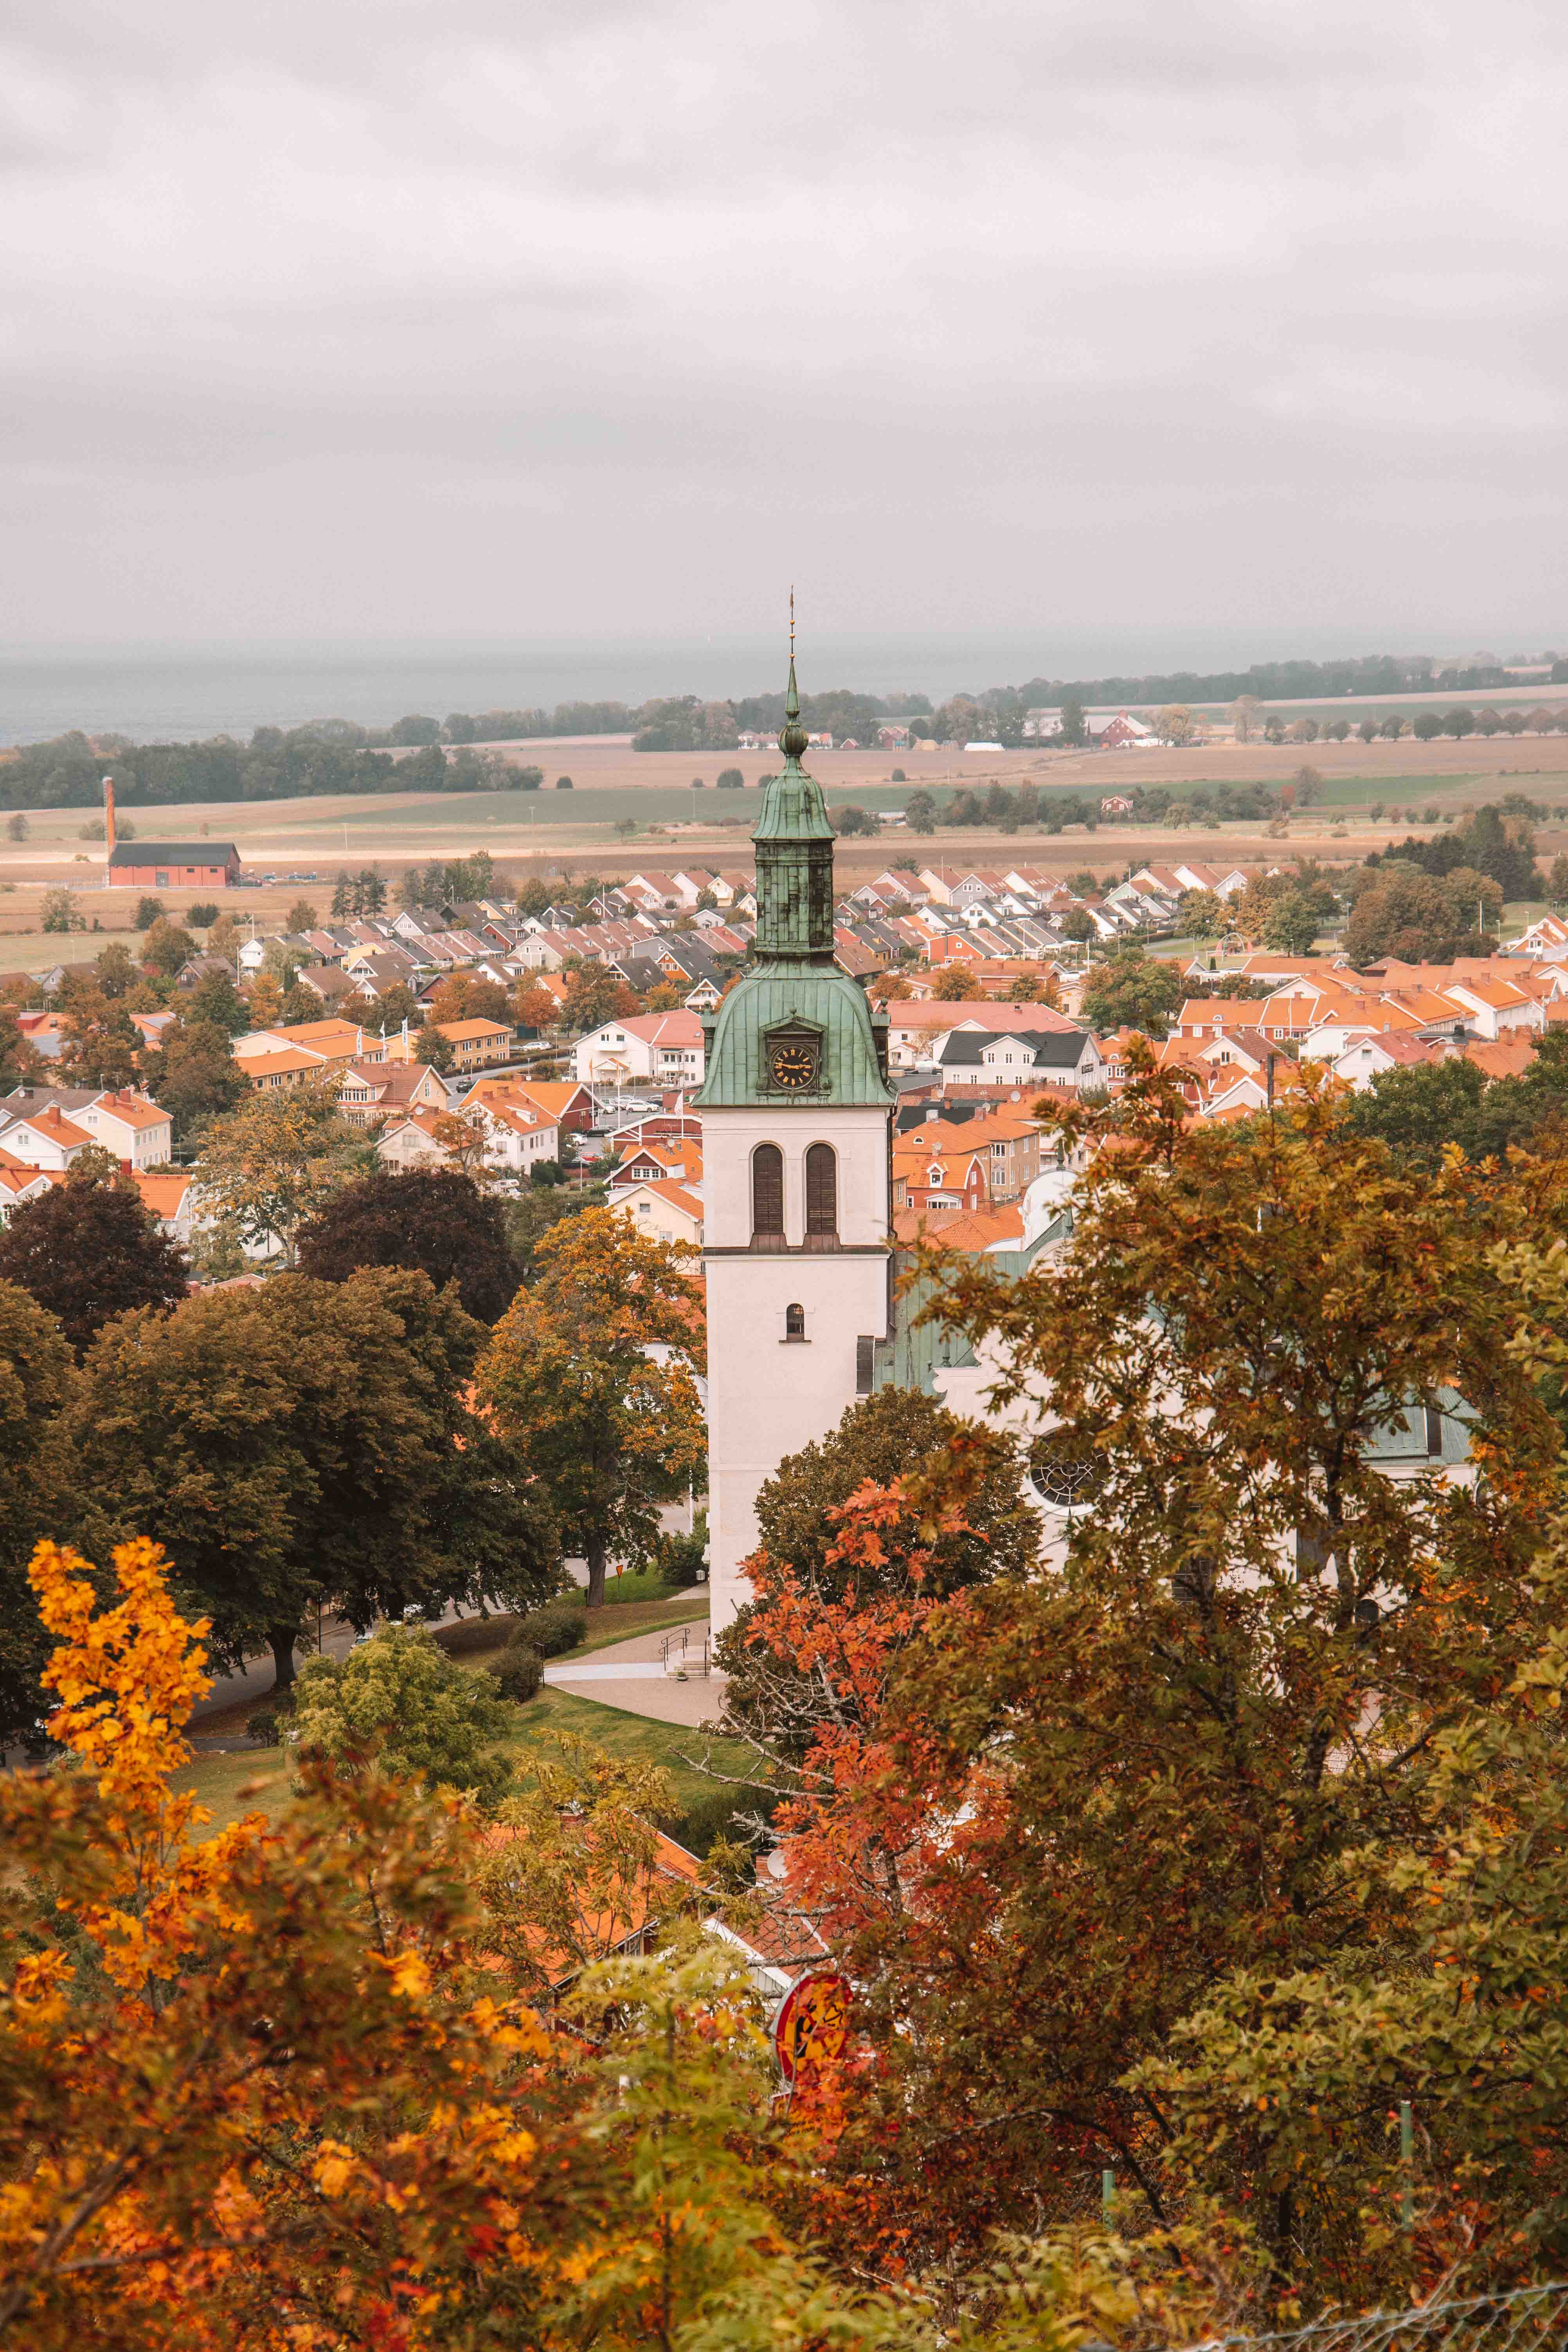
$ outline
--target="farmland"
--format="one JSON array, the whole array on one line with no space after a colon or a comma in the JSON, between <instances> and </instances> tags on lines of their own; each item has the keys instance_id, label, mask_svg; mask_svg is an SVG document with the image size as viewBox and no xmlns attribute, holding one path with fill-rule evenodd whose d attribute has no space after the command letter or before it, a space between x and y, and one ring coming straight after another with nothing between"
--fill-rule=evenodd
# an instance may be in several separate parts
<instances>
[{"instance_id":1,"label":"farmland","mask_svg":"<svg viewBox=\"0 0 1568 2352\"><path fill-rule=\"evenodd\" d=\"M1258 824L1074 826L1054 836L967 828L846 838L837 856L840 876L852 886L895 856L982 864L1023 856L1067 873L1087 866L1106 876L1172 853L1247 861L1300 853L1344 863L1405 834L1410 807L1456 818L1468 807L1516 790L1546 805L1568 804L1568 737L1300 745L1249 744L1122 752L814 752L811 762L832 807L852 801L871 811L900 809L913 790L1032 782L1048 810L1052 793L1089 798L1155 783L1168 787L1288 781L1307 760L1323 779L1320 803L1292 818L1284 840ZM512 761L544 766L544 790L364 795L133 808L137 837L234 839L249 875L276 878L227 897L231 911L273 929L301 896L325 913L337 868L375 863L393 884L409 865L487 848L507 876L570 871L608 876L671 864L747 866L759 779L778 765L770 753L635 754L624 740L603 738L506 747ZM103 887L104 845L82 839L83 810L29 811L26 842L0 841L0 973L96 953L104 935L130 932L139 892ZM45 889L64 884L77 892L87 935L44 937L37 928ZM1546 821L1538 837L1548 856L1568 845L1568 824ZM727 766L742 770L745 790L717 792L713 780ZM573 776L571 793L552 789L561 773ZM168 896L171 913L182 913L181 893Z\"/></svg>"}]
</instances>

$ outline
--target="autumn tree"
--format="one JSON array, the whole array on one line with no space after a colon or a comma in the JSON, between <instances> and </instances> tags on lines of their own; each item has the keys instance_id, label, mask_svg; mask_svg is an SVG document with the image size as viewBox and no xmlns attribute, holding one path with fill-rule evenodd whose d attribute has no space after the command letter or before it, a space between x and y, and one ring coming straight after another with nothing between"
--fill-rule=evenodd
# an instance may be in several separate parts
<instances>
[{"instance_id":1,"label":"autumn tree","mask_svg":"<svg viewBox=\"0 0 1568 2352\"><path fill-rule=\"evenodd\" d=\"M103 1152L84 1155L59 1185L16 1207L0 1238L0 1281L15 1283L52 1316L79 1360L105 1323L130 1309L166 1309L185 1297L190 1272L184 1255L145 1207L134 1182Z\"/></svg>"},{"instance_id":2,"label":"autumn tree","mask_svg":"<svg viewBox=\"0 0 1568 2352\"><path fill-rule=\"evenodd\" d=\"M100 1088L135 1087L143 1039L121 1001L109 999L99 988L80 987L74 992L63 1008L58 1076L69 1086Z\"/></svg>"},{"instance_id":3,"label":"autumn tree","mask_svg":"<svg viewBox=\"0 0 1568 2352\"><path fill-rule=\"evenodd\" d=\"M1214 891L1203 888L1194 888L1184 891L1178 902L1176 921L1178 929L1186 936L1205 940L1218 937L1227 925L1227 910L1224 900Z\"/></svg>"},{"instance_id":4,"label":"autumn tree","mask_svg":"<svg viewBox=\"0 0 1568 2352\"><path fill-rule=\"evenodd\" d=\"M541 2001L554 2001L561 1987L579 1971L610 1958L629 1920L655 1916L668 1937L675 1914L712 1906L712 1887L671 1880L656 1824L676 1811L670 1774L638 1757L612 1757L568 1732L538 1744L530 1753L527 1786L505 1796L498 1808L477 1884L486 1916L479 1940L505 1962L509 1979Z\"/></svg>"},{"instance_id":5,"label":"autumn tree","mask_svg":"<svg viewBox=\"0 0 1568 2352\"><path fill-rule=\"evenodd\" d=\"M1527 1655L1539 1629L1538 1559L1558 1484L1556 1433L1537 1381L1559 1307L1510 1268L1563 1197L1555 1167L1405 1172L1310 1087L1273 1119L1194 1131L1145 1048L1120 1107L1065 1115L1073 1132L1119 1125L1079 1186L1073 1237L1055 1265L1007 1283L983 1261L927 1259L934 1313L1000 1363L997 1405L1040 1415L1046 1492L1077 1490L1077 1510L1056 1517L1053 1574L967 1591L931 1612L903 1664L874 1739L835 1758L835 1789L791 1846L792 1887L823 1916L865 1993L880 2073L855 2133L861 2155L880 2144L879 2200L890 2226L939 2229L955 2252L1011 2215L1068 2213L1108 2165L1158 2223L1179 2196L1170 2113L1140 2073L1178 2055L1190 2014L1230 1969L1279 1977L1325 1962L1371 1970L1397 1925L1359 1892L1357 1855L1390 1846L1432 1859L1423 1794L1432 1740L1457 1706L1484 1703ZM1300 2282L1329 2257L1313 2216L1273 2166L1250 2169L1235 2158L1226 2193L1256 2210L1280 2273ZM1441 1475L1468 1446L1487 1466L1478 1485ZM961 2171L937 2159L963 2144Z\"/></svg>"},{"instance_id":6,"label":"autumn tree","mask_svg":"<svg viewBox=\"0 0 1568 2352\"><path fill-rule=\"evenodd\" d=\"M511 1778L510 1767L495 1747L510 1725L511 1712L488 1675L468 1674L439 1648L426 1629L391 1624L340 1659L320 1654L306 1658L298 1675L292 1727L295 1755L302 1760L329 1759L342 1769L360 1769L372 1763L424 1787L471 1792L489 1806L499 1801Z\"/></svg>"},{"instance_id":7,"label":"autumn tree","mask_svg":"<svg viewBox=\"0 0 1568 2352\"><path fill-rule=\"evenodd\" d=\"M557 1017L558 1009L556 1000L537 978L525 975L519 978L510 1003L510 1016L517 1027L539 1031L552 1027Z\"/></svg>"},{"instance_id":8,"label":"autumn tree","mask_svg":"<svg viewBox=\"0 0 1568 2352\"><path fill-rule=\"evenodd\" d=\"M850 1408L829 1434L781 1461L756 1497L759 1546L744 1566L754 1592L719 1637L715 1656L725 1675L725 1727L748 1739L772 1762L797 1769L824 1724L842 1717L844 1695L835 1686L838 1645L820 1641L813 1664L802 1667L795 1637L803 1613L837 1619L845 1642L864 1634L864 1611L879 1602L929 1603L999 1577L1020 1577L1033 1562L1037 1547L1037 1517L1024 1497L1022 1464L1013 1444L959 1419L919 1390L889 1386ZM921 1497L946 1481L959 1454L967 1463L965 1511L938 1532ZM875 1547L849 1540L846 1522L863 1531L868 1501L896 1494L903 1499L882 1519Z\"/></svg>"},{"instance_id":9,"label":"autumn tree","mask_svg":"<svg viewBox=\"0 0 1568 2352\"><path fill-rule=\"evenodd\" d=\"M562 1221L606 1205L605 1185L596 1182L575 1187L533 1187L507 1198L502 1204L509 1245L525 1283L538 1279L542 1265L537 1254L541 1243Z\"/></svg>"},{"instance_id":10,"label":"autumn tree","mask_svg":"<svg viewBox=\"0 0 1568 2352\"><path fill-rule=\"evenodd\" d=\"M1139 2078L1176 2130L1174 2154L1199 2183L1244 2172L1312 2210L1320 2233L1355 2255L1335 2268L1360 2299L1391 2301L1458 2263L1498 2285L1528 2280L1541 2264L1556 2273L1568 2250L1568 2172L1561 2150L1554 2055L1568 2030L1568 1783L1559 1716L1568 1654L1561 1616L1568 1591L1568 1561L1560 1544L1536 1564L1551 1612L1538 1642L1498 1695L1466 1699L1436 1730L1420 1796L1427 1837L1390 1841L1366 1851L1363 1900L1383 1924L1385 1946L1373 1976L1360 1948L1315 1949L1287 1973L1241 1961L1195 2005L1175 2051L1145 2063ZM1419 2123L1407 2153L1394 2123L1403 2100ZM1565 1304L1556 1267L1531 1268Z\"/></svg>"},{"instance_id":11,"label":"autumn tree","mask_svg":"<svg viewBox=\"0 0 1568 2352\"><path fill-rule=\"evenodd\" d=\"M292 1265L298 1228L356 1171L363 1142L341 1118L334 1082L329 1075L276 1093L252 1090L228 1114L214 1118L205 1132L195 1177L204 1203L215 1215L233 1217L247 1243L279 1250L285 1265Z\"/></svg>"},{"instance_id":12,"label":"autumn tree","mask_svg":"<svg viewBox=\"0 0 1568 2352\"><path fill-rule=\"evenodd\" d=\"M1304 957L1310 953L1318 938L1319 919L1308 898L1298 892L1292 892L1276 899L1265 919L1262 934L1264 946L1290 956Z\"/></svg>"},{"instance_id":13,"label":"autumn tree","mask_svg":"<svg viewBox=\"0 0 1568 2352\"><path fill-rule=\"evenodd\" d=\"M562 1024L568 1031L578 1034L597 1029L612 1019L633 1017L640 1009L635 994L619 976L596 961L587 961L565 972L565 990L561 1010Z\"/></svg>"},{"instance_id":14,"label":"autumn tree","mask_svg":"<svg viewBox=\"0 0 1568 2352\"><path fill-rule=\"evenodd\" d=\"M171 1553L182 1583L211 1618L213 1648L228 1666L270 1646L281 1685L290 1681L292 1647L307 1617L335 1604L361 1629L411 1604L501 1596L524 1607L545 1595L553 1574L554 1538L527 1462L475 1412L469 1385L486 1332L421 1273L375 1267L337 1283L279 1276L258 1289L198 1292L166 1321L143 1315L117 1323L89 1355L63 1428L80 1465L85 1538L102 1551L136 1526L153 1533Z\"/></svg>"},{"instance_id":15,"label":"autumn tree","mask_svg":"<svg viewBox=\"0 0 1568 2352\"><path fill-rule=\"evenodd\" d=\"M1093 970L1085 989L1081 1007L1083 1022L1099 1034L1109 1034L1122 1027L1132 1028L1150 1037L1162 1038L1190 990L1175 961L1152 957L1134 944L1126 944Z\"/></svg>"},{"instance_id":16,"label":"autumn tree","mask_svg":"<svg viewBox=\"0 0 1568 2352\"><path fill-rule=\"evenodd\" d=\"M931 996L934 1001L945 1003L968 1000L976 984L972 968L967 961L954 960L944 963L938 972L931 990Z\"/></svg>"},{"instance_id":17,"label":"autumn tree","mask_svg":"<svg viewBox=\"0 0 1568 2352\"><path fill-rule=\"evenodd\" d=\"M48 1648L25 1570L35 1544L66 1516L60 1482L69 1466L52 1442L53 1426L67 1392L71 1356L52 1318L12 1280L0 1280L0 1523L5 1530L0 1558L0 1749L45 1712L37 1682Z\"/></svg>"},{"instance_id":18,"label":"autumn tree","mask_svg":"<svg viewBox=\"0 0 1568 2352\"><path fill-rule=\"evenodd\" d=\"M300 1800L272 1827L254 1813L218 1832L189 1792L184 1727L206 1684L199 1624L180 1616L156 1546L138 1541L115 1553L113 1605L95 1608L96 1573L81 1557L42 1545L31 1569L42 1618L59 1643L47 1670L68 1771L0 1784L9 1934L0 1965L0 2332L50 2351L101 2338L144 2352L176 2343L271 2352L283 2312L296 2336L447 2352L502 2332L543 2352L722 2343L746 2352L805 2352L828 2342L935 2352L918 2310L834 2283L781 2223L778 2193L794 2171L769 2105L773 2079L748 1980L717 1948L601 1964L561 1997L564 2032L547 2032L519 1993L476 1886L487 1850L470 1809L450 1795L429 1797L360 1760L307 1760Z\"/></svg>"},{"instance_id":19,"label":"autumn tree","mask_svg":"<svg viewBox=\"0 0 1568 2352\"><path fill-rule=\"evenodd\" d=\"M146 932L142 944L142 961L151 970L171 980L197 951L196 942L189 931L161 916Z\"/></svg>"},{"instance_id":20,"label":"autumn tree","mask_svg":"<svg viewBox=\"0 0 1568 2352\"><path fill-rule=\"evenodd\" d=\"M230 1037L244 1034L251 1025L250 1015L231 974L221 970L205 972L185 997L181 1016L188 1024L212 1024Z\"/></svg>"},{"instance_id":21,"label":"autumn tree","mask_svg":"<svg viewBox=\"0 0 1568 2352\"><path fill-rule=\"evenodd\" d=\"M510 1024L511 1017L507 990L501 983L464 972L455 972L441 981L429 1003L429 1018L439 1023L482 1019Z\"/></svg>"},{"instance_id":22,"label":"autumn tree","mask_svg":"<svg viewBox=\"0 0 1568 2352\"><path fill-rule=\"evenodd\" d=\"M594 1208L559 1222L533 1245L537 1273L503 1318L478 1370L478 1391L500 1429L521 1444L558 1518L566 1544L587 1560L589 1605L602 1602L607 1561L645 1557L658 1532L659 1507L690 1491L705 1456L705 1423L694 1377L703 1365L702 1295L692 1248L640 1236L619 1212Z\"/></svg>"},{"instance_id":23,"label":"autumn tree","mask_svg":"<svg viewBox=\"0 0 1568 2352\"><path fill-rule=\"evenodd\" d=\"M169 1117L175 1146L187 1144L205 1121L233 1111L247 1097L248 1082L232 1057L228 1033L216 1023L187 1017L177 1020L163 1031L158 1046L144 1055L141 1083Z\"/></svg>"},{"instance_id":24,"label":"autumn tree","mask_svg":"<svg viewBox=\"0 0 1568 2352\"><path fill-rule=\"evenodd\" d=\"M504 1213L497 1201L456 1170L413 1170L400 1173L381 1170L350 1181L300 1229L296 1251L300 1272L317 1278L341 1282L363 1266L400 1266L423 1270L439 1291L454 1282L465 1312L492 1325L505 1311L520 1284L520 1272L508 1243Z\"/></svg>"}]
</instances>

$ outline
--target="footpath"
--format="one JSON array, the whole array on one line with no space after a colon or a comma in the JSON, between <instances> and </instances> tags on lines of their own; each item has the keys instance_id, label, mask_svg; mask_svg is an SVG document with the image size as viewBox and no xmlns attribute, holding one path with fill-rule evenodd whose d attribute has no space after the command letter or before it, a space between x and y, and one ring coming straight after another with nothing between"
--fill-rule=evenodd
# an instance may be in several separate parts
<instances>
[{"instance_id":1,"label":"footpath","mask_svg":"<svg viewBox=\"0 0 1568 2352\"><path fill-rule=\"evenodd\" d=\"M723 1676L709 1670L709 1630L705 1622L698 1621L673 1629L647 1631L593 1653L588 1658L547 1662L543 1676L546 1685L607 1706L672 1724L697 1727L720 1714L722 1706Z\"/></svg>"}]
</instances>

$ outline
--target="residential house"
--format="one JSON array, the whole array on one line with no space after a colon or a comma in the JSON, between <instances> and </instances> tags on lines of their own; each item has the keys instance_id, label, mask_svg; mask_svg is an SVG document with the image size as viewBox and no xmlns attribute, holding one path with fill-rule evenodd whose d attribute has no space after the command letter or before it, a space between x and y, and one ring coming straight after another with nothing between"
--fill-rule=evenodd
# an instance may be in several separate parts
<instances>
[{"instance_id":1,"label":"residential house","mask_svg":"<svg viewBox=\"0 0 1568 2352\"><path fill-rule=\"evenodd\" d=\"M390 1117L381 1128L376 1139L377 1159L395 1170L448 1166L450 1156L436 1132L438 1121L449 1114L416 1106Z\"/></svg>"},{"instance_id":2,"label":"residential house","mask_svg":"<svg viewBox=\"0 0 1568 2352\"><path fill-rule=\"evenodd\" d=\"M18 1114L0 1128L0 1149L14 1161L35 1169L61 1172L71 1167L83 1151L97 1139L89 1129L68 1118L51 1104Z\"/></svg>"},{"instance_id":3,"label":"residential house","mask_svg":"<svg viewBox=\"0 0 1568 2352\"><path fill-rule=\"evenodd\" d=\"M975 1108L945 1104L941 1109L930 1105L910 1107L895 1113L895 1153L904 1150L929 1151L931 1148L984 1150L987 1155L987 1195L993 1205L1016 1201L1042 1171L1042 1133L1039 1122L1025 1112L1001 1104Z\"/></svg>"},{"instance_id":4,"label":"residential house","mask_svg":"<svg viewBox=\"0 0 1568 2352\"><path fill-rule=\"evenodd\" d=\"M436 1023L433 1028L452 1045L457 1075L465 1075L475 1070L507 1063L513 1057L514 1034L510 1024L477 1019L465 1021Z\"/></svg>"},{"instance_id":5,"label":"residential house","mask_svg":"<svg viewBox=\"0 0 1568 2352\"><path fill-rule=\"evenodd\" d=\"M499 1172L531 1179L534 1167L560 1160L559 1128L542 1110L508 1096L492 1095L473 1103L464 1114L487 1130L486 1164Z\"/></svg>"},{"instance_id":6,"label":"residential house","mask_svg":"<svg viewBox=\"0 0 1568 2352\"><path fill-rule=\"evenodd\" d=\"M334 1011L340 1008L344 999L359 994L355 979L351 976L342 964L323 962L300 968L296 976L297 983L313 993L325 1007Z\"/></svg>"},{"instance_id":7,"label":"residential house","mask_svg":"<svg viewBox=\"0 0 1568 2352\"><path fill-rule=\"evenodd\" d=\"M62 1178L60 1172L44 1170L16 1159L0 1148L0 1227L7 1226L16 1207L39 1197Z\"/></svg>"},{"instance_id":8,"label":"residential house","mask_svg":"<svg viewBox=\"0 0 1568 2352\"><path fill-rule=\"evenodd\" d=\"M192 1173L187 1171L166 1171L156 1172L134 1169L132 1173L144 1206L155 1216L166 1235L183 1248L189 1249L195 1229L195 1192Z\"/></svg>"},{"instance_id":9,"label":"residential house","mask_svg":"<svg viewBox=\"0 0 1568 2352\"><path fill-rule=\"evenodd\" d=\"M943 1041L939 1058L945 1090L966 1086L1026 1084L1089 1090L1105 1085L1105 1061L1095 1038L1089 1032L1068 1027L1042 1032L1022 1027L1005 1032L954 1031Z\"/></svg>"},{"instance_id":10,"label":"residential house","mask_svg":"<svg viewBox=\"0 0 1568 2352\"><path fill-rule=\"evenodd\" d=\"M702 1080L705 1066L702 1028L696 1015L683 1009L679 1012L636 1016L610 1022L579 1040L574 1049L574 1074L581 1085L617 1085L642 1080L698 1086Z\"/></svg>"},{"instance_id":11,"label":"residential house","mask_svg":"<svg viewBox=\"0 0 1568 2352\"><path fill-rule=\"evenodd\" d=\"M674 1178L663 1178L647 1181L614 1194L614 1204L639 1234L665 1242L685 1242L700 1246L703 1240L703 1205L700 1196Z\"/></svg>"},{"instance_id":12,"label":"residential house","mask_svg":"<svg viewBox=\"0 0 1568 2352\"><path fill-rule=\"evenodd\" d=\"M406 1110L418 1108L440 1114L447 1108L447 1089L440 1075L424 1063L388 1061L373 1064L348 1063L338 1069L337 1100L346 1124L363 1129L378 1128Z\"/></svg>"},{"instance_id":13,"label":"residential house","mask_svg":"<svg viewBox=\"0 0 1568 2352\"><path fill-rule=\"evenodd\" d=\"M0 1102L0 1124L8 1118L26 1118L44 1108L54 1108L132 1171L167 1161L172 1149L172 1123L169 1114L146 1097L131 1089L63 1088L22 1086Z\"/></svg>"},{"instance_id":14,"label":"residential house","mask_svg":"<svg viewBox=\"0 0 1568 2352\"><path fill-rule=\"evenodd\" d=\"M461 1098L461 1108L467 1114L476 1103L496 1097L517 1101L538 1109L563 1132L583 1137L592 1130L596 1112L590 1088L574 1081L542 1081L517 1076L504 1077L479 1076Z\"/></svg>"}]
</instances>

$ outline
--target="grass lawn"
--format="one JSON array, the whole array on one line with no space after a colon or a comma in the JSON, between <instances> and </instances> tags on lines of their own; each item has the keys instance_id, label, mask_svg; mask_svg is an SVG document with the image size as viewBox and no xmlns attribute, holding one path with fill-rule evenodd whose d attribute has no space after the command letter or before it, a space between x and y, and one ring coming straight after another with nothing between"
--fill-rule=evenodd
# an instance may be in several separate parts
<instances>
[{"instance_id":1,"label":"grass lawn","mask_svg":"<svg viewBox=\"0 0 1568 2352\"><path fill-rule=\"evenodd\" d=\"M546 1747L552 1734L566 1732L582 1737L610 1754L662 1767L670 1772L677 1808L684 1808L717 1784L680 1758L701 1759L709 1754L719 1771L739 1775L749 1769L749 1753L738 1742L712 1740L695 1729L627 1713L552 1688L545 1688L517 1713L517 1728L501 1743L519 1774L526 1780L530 1756ZM281 1751L259 1749L241 1754L200 1756L175 1786L194 1790L212 1814L214 1831L254 1811L275 1820L289 1801L289 1771Z\"/></svg>"}]
</instances>

